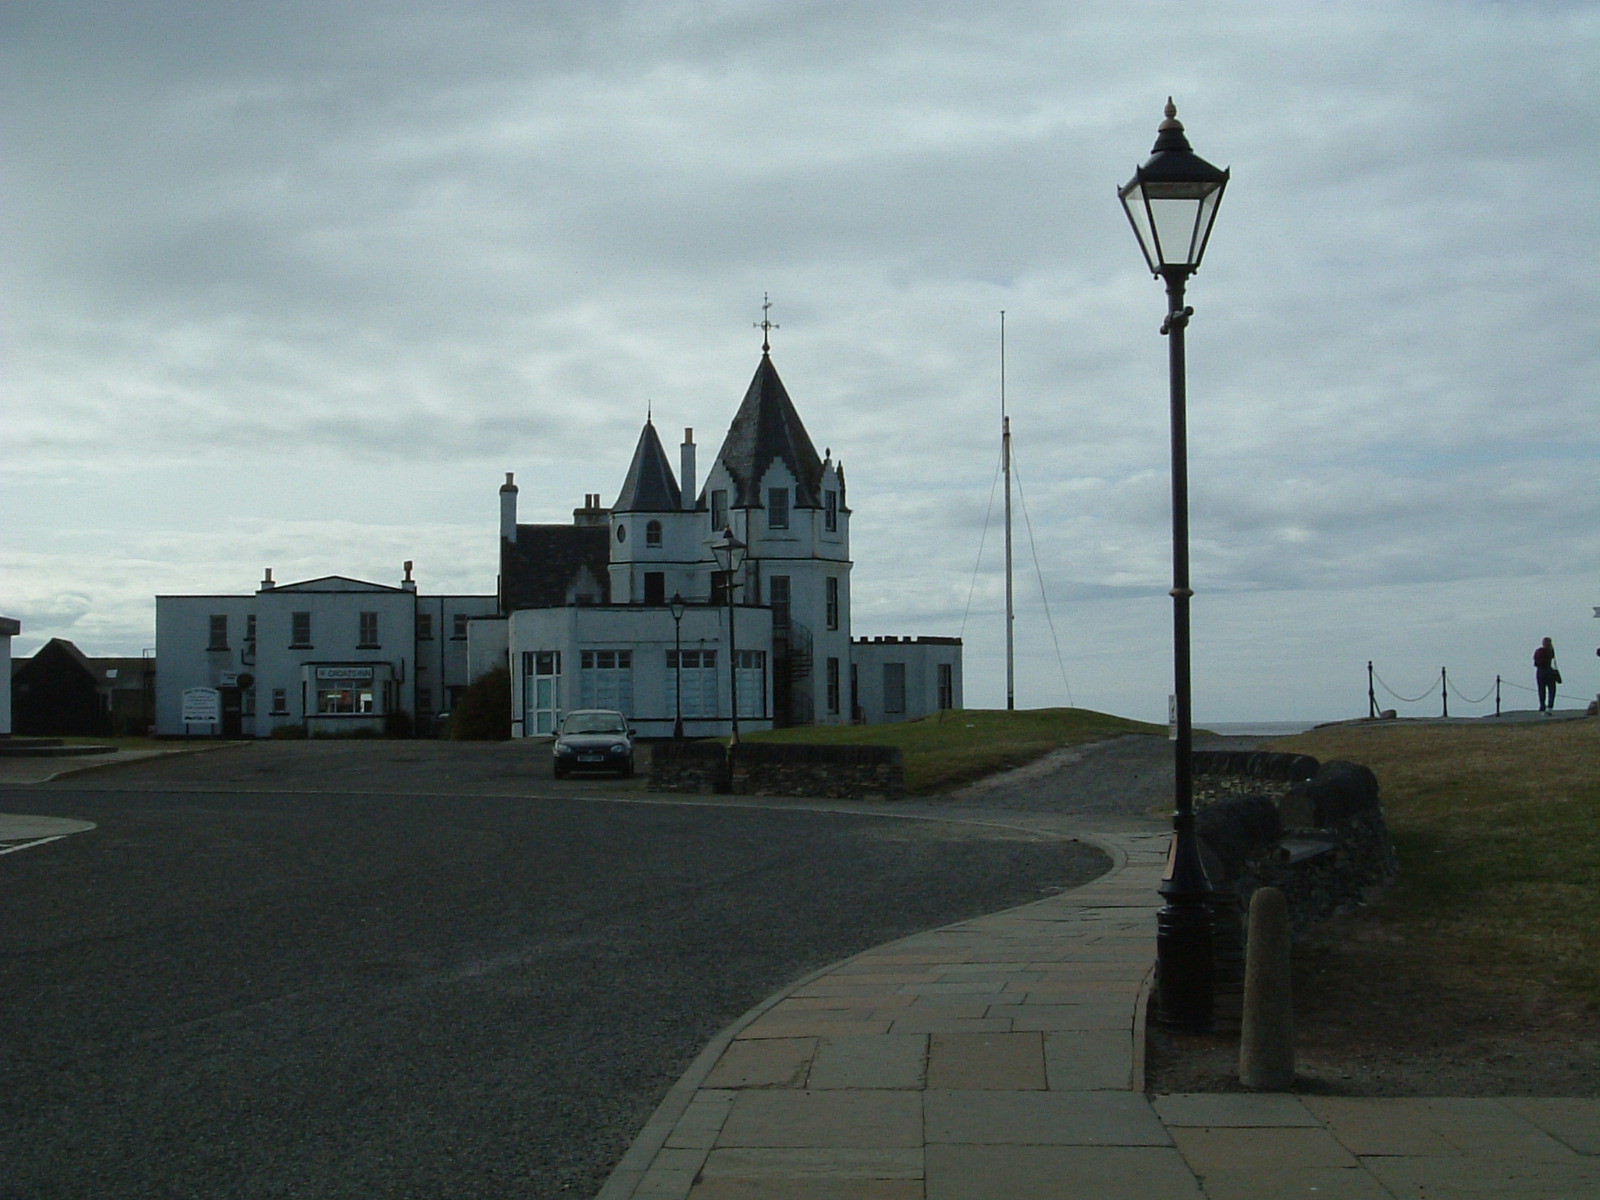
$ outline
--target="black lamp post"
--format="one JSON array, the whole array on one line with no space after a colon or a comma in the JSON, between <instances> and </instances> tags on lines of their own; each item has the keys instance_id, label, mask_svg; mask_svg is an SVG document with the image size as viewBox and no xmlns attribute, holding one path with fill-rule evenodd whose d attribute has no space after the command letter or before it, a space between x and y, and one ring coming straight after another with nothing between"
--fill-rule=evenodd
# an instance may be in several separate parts
<instances>
[{"instance_id":1,"label":"black lamp post","mask_svg":"<svg viewBox=\"0 0 1600 1200\"><path fill-rule=\"evenodd\" d=\"M725 575L728 615L731 718L730 747L737 746L739 741L734 601L735 575L743 567L748 547L731 533L731 528L725 528L720 538L713 540L710 545L720 569Z\"/></svg>"},{"instance_id":2,"label":"black lamp post","mask_svg":"<svg viewBox=\"0 0 1600 1200\"><path fill-rule=\"evenodd\" d=\"M674 669L675 691L675 718L673 738L681 742L684 736L684 730L681 707L681 622L686 606L681 594L675 592L668 604L669 609L675 624L675 646Z\"/></svg>"},{"instance_id":3,"label":"black lamp post","mask_svg":"<svg viewBox=\"0 0 1600 1200\"><path fill-rule=\"evenodd\" d=\"M1229 175L1193 154L1169 97L1152 156L1118 192L1152 273L1166 282L1169 310L1160 332L1169 338L1174 586L1174 647L1176 728L1174 837L1160 890L1166 902L1157 917L1158 1011L1161 1023L1177 1030L1200 1032L1210 1029L1213 1007L1212 926L1207 902L1211 889L1199 852L1193 803L1192 720L1190 674L1190 605L1184 332L1193 310L1183 305L1186 279L1198 270Z\"/></svg>"}]
</instances>

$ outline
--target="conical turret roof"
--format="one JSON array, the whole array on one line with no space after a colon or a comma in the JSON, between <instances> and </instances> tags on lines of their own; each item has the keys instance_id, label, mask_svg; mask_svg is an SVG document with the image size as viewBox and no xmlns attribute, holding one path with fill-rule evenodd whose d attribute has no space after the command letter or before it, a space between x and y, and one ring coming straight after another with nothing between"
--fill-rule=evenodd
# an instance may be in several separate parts
<instances>
[{"instance_id":1,"label":"conical turret roof","mask_svg":"<svg viewBox=\"0 0 1600 1200\"><path fill-rule=\"evenodd\" d=\"M651 420L647 419L641 434L622 489L613 507L614 512L675 512L681 508L681 491Z\"/></svg>"},{"instance_id":2,"label":"conical turret roof","mask_svg":"<svg viewBox=\"0 0 1600 1200\"><path fill-rule=\"evenodd\" d=\"M761 480L774 461L783 461L797 481L795 507L820 507L823 465L768 354L764 354L717 457L735 482L734 505L743 508L761 503L758 491Z\"/></svg>"}]
</instances>

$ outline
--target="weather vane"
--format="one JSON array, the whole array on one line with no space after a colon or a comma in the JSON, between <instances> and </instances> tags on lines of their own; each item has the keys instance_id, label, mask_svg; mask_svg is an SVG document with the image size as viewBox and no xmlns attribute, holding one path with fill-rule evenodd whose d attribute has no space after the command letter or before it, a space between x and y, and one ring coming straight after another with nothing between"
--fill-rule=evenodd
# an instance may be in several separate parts
<instances>
[{"instance_id":1,"label":"weather vane","mask_svg":"<svg viewBox=\"0 0 1600 1200\"><path fill-rule=\"evenodd\" d=\"M763 330L763 354L770 353L770 331L781 327L775 323L772 323L769 318L769 312L771 305L769 295L764 292L762 309L763 313L763 320L758 323L753 323L753 327Z\"/></svg>"}]
</instances>

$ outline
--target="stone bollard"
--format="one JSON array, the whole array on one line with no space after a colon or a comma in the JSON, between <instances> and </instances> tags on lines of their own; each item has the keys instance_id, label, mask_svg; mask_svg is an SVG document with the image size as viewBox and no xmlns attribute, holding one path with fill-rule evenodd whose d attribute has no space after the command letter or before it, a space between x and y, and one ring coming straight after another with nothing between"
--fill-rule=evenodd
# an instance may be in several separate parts
<instances>
[{"instance_id":1,"label":"stone bollard","mask_svg":"<svg viewBox=\"0 0 1600 1200\"><path fill-rule=\"evenodd\" d=\"M1284 894L1276 888L1264 887L1255 891L1250 904L1240 1051L1240 1080L1247 1088L1284 1091L1292 1086L1295 1076L1291 990L1291 941L1288 909Z\"/></svg>"}]
</instances>

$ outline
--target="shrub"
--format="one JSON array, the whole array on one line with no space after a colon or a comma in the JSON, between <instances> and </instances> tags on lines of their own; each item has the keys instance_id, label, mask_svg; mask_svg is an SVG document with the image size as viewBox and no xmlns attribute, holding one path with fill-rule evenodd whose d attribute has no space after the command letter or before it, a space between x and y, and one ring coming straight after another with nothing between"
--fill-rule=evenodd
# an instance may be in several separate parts
<instances>
[{"instance_id":1,"label":"shrub","mask_svg":"<svg viewBox=\"0 0 1600 1200\"><path fill-rule=\"evenodd\" d=\"M303 724L276 725L271 732L271 738L278 740L303 740L307 738L307 727Z\"/></svg>"},{"instance_id":2,"label":"shrub","mask_svg":"<svg viewBox=\"0 0 1600 1200\"><path fill-rule=\"evenodd\" d=\"M451 715L449 736L453 740L508 740L511 735L511 715L510 674L506 667L498 667L479 677L462 694Z\"/></svg>"}]
</instances>

